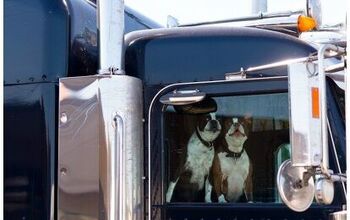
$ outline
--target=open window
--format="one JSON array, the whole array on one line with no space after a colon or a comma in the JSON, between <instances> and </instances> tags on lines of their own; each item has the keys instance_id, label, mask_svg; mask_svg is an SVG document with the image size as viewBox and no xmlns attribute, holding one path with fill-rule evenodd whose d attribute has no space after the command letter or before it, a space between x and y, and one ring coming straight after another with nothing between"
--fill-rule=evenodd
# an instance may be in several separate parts
<instances>
[{"instance_id":1,"label":"open window","mask_svg":"<svg viewBox=\"0 0 350 220\"><path fill-rule=\"evenodd\" d=\"M276 211L266 214L266 208L274 208L283 209L278 219L287 214L293 216L292 212L283 205L277 190L276 179L277 170L282 162L290 158L289 121L287 78L277 78L275 79L201 83L190 85L169 87L158 94L150 108L149 122L150 172L151 180L149 201L152 219L215 219L230 216L234 219L246 218L248 210L254 209L254 212L249 211L249 216L260 216L277 215ZM161 102L161 98L173 93L175 91L198 91L205 96L193 103L179 105ZM237 144L231 147L229 137L241 136L237 133L244 133L245 139L241 140L242 148L237 148ZM220 198L220 193L224 195L224 200ZM208 197L208 187L211 191ZM249 174L244 173L248 170Z\"/></svg>"},{"instance_id":2,"label":"open window","mask_svg":"<svg viewBox=\"0 0 350 220\"><path fill-rule=\"evenodd\" d=\"M209 97L217 103L217 109L209 114L201 113L197 114L193 113L179 112L176 107L168 106L163 110L163 141L165 162L166 194L168 202L206 202L205 197L206 180L211 174L214 181L209 181L213 188L210 202L217 202L218 198L215 194L214 182L216 178L223 178L227 180L220 181L221 187L227 187L225 195L227 202L246 202L250 199L254 202L278 202L275 187L275 172L281 159L288 159L283 152L283 158L280 146L289 143L288 102L288 93L275 93L270 94L233 95L229 94ZM244 190L247 181L252 181L252 198L247 199ZM234 120L244 125L240 131L233 131ZM210 123L216 120L220 126L215 126L210 132ZM250 166L252 170L251 179L247 180L249 174L244 173ZM249 161L243 158L243 153L247 154ZM241 187L241 192L237 191L236 187ZM233 195L228 199L230 193L241 195ZM213 165L220 166L213 169ZM174 192L170 192L172 186ZM233 142L242 142L237 144Z\"/></svg>"}]
</instances>

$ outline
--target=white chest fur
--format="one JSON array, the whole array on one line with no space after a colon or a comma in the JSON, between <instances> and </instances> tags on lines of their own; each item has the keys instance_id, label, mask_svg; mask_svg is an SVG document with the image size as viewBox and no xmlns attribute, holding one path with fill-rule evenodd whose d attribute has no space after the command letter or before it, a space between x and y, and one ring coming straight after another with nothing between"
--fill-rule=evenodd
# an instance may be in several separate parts
<instances>
[{"instance_id":1,"label":"white chest fur","mask_svg":"<svg viewBox=\"0 0 350 220\"><path fill-rule=\"evenodd\" d=\"M208 176L210 168L212 165L213 160L214 156L214 151L213 147L209 147L204 145L198 138L196 134L193 134L190 139L188 145L187 153L187 157L185 167L186 169L191 171L192 175L190 181L192 183L198 183L199 189L200 191L203 187L206 176Z\"/></svg>"},{"instance_id":2,"label":"white chest fur","mask_svg":"<svg viewBox=\"0 0 350 220\"><path fill-rule=\"evenodd\" d=\"M227 178L228 190L228 194L227 192L226 199L229 201L237 201L243 192L244 186L244 184L249 172L249 162L250 164L249 158L246 152L244 151L241 156L242 157L236 158L230 157L226 157L227 153L226 152L222 152L218 154L218 156L220 163L221 171L223 175L223 180Z\"/></svg>"}]
</instances>

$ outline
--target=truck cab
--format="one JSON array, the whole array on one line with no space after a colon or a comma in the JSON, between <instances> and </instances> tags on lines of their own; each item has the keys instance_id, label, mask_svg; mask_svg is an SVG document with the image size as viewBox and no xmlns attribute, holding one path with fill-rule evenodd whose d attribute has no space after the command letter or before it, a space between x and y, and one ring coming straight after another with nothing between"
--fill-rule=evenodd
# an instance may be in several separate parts
<instances>
[{"instance_id":1,"label":"truck cab","mask_svg":"<svg viewBox=\"0 0 350 220\"><path fill-rule=\"evenodd\" d=\"M164 28L128 8L112 12L123 16L126 28L121 31L120 66L103 66L102 55L117 60L101 49L101 34L113 33L96 24L105 13L98 12L100 6L90 1L34 1L27 3L17 1L5 1L5 53L4 86L5 122L4 127L5 219L58 219L62 220L123 219L203 219L328 219L331 214L344 210L347 203L345 182L346 176L345 94L344 78L346 59L344 33L332 30L320 31L314 27L302 34L298 26L300 14L282 15L295 23L251 23L225 27L209 24L193 24L180 27ZM227 137L240 135L230 129L237 123L243 124L239 133L245 137L239 152L231 152ZM315 76L319 84L319 74L325 81L324 87L318 84L295 98L291 91ZM200 136L204 116L205 126L215 118L217 136L208 142L205 136ZM307 129L307 135L298 136L295 121L298 110L312 114L298 122L302 129ZM312 116L326 121L326 129L309 126ZM298 97L302 98L310 96L312 100L312 109L298 103ZM302 164L296 165L296 154L309 147ZM322 142L309 146L313 137L326 137L326 145ZM328 188L318 188L318 180L332 180ZM291 74L307 76L296 83L291 81ZM228 195L236 186L239 197L233 199ZM249 166L249 177L237 177ZM116 42L112 41L107 48L114 48ZM245 163L241 164L242 154L246 155ZM291 166L284 172L288 160ZM329 43L333 47L322 50ZM205 157L196 157L199 151ZM260 13L260 17L273 15ZM201 145L207 146L194 152ZM199 164L194 170L191 164ZM119 22L110 21L111 26ZM217 194L223 192L224 199ZM313 163L307 163L310 156ZM249 183L249 192L245 188Z\"/></svg>"},{"instance_id":2,"label":"truck cab","mask_svg":"<svg viewBox=\"0 0 350 220\"><path fill-rule=\"evenodd\" d=\"M276 177L280 164L291 157L290 124L288 105L288 66L260 70L246 76L238 75L232 80L227 80L224 76L233 71L284 60L308 56L318 49L295 38L271 31L247 28L197 27L178 30L154 30L130 33L126 39L127 48L126 53L126 71L139 78L143 78L145 107L144 113L148 130L145 130L145 137L148 142L148 161L149 187L145 191L149 193L150 219L313 219L323 219L331 213L338 210L346 203L343 183L336 183L335 198L331 204L323 206L314 202L309 209L301 213L290 210L283 204L277 189ZM171 182L171 177L183 162L193 130L201 114L179 110L176 103L163 104L162 97L180 92L193 91L205 93L207 98L215 100L217 106L216 117L222 124L223 137L226 131L223 122L233 118L249 118L248 135L244 146L253 167L253 200L248 202L245 198L241 198L234 203L205 202L203 194L201 200L189 200L166 201L166 194ZM343 102L345 93L334 80L327 76L327 95L329 126L332 133L344 134ZM346 166L345 160L339 159L345 157L345 140L342 138L335 140L333 134L330 140L330 168L342 172ZM220 144L220 140L215 140L214 151ZM173 193L187 193L184 189Z\"/></svg>"}]
</instances>

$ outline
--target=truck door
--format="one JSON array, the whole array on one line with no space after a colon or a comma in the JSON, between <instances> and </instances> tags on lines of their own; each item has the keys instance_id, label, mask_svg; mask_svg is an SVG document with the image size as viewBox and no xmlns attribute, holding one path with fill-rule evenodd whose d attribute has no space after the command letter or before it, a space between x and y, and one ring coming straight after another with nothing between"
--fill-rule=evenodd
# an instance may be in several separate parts
<instances>
[{"instance_id":1,"label":"truck door","mask_svg":"<svg viewBox=\"0 0 350 220\"><path fill-rule=\"evenodd\" d=\"M282 202L277 191L276 176L278 168L283 161L290 158L290 141L289 136L290 128L288 104L288 80L285 76L265 79L250 79L234 81L217 81L175 84L160 90L151 103L148 115L148 173L149 177L148 194L148 206L149 219L204 219L327 219L330 212L341 209L343 201L342 190L336 190L335 199L331 205L323 206L318 205L314 202L307 211L300 213L295 212L287 208ZM210 137L208 125L203 127L203 117L205 124L214 119L220 123L215 134ZM230 141L230 137L246 136L243 138ZM244 173L249 167L249 174ZM336 166L331 162L330 167Z\"/></svg>"}]
</instances>

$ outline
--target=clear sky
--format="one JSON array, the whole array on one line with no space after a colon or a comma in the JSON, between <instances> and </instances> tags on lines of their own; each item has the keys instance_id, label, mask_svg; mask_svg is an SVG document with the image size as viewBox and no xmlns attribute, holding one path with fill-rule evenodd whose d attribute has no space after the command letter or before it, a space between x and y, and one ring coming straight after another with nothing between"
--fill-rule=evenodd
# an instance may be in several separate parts
<instances>
[{"instance_id":1,"label":"clear sky","mask_svg":"<svg viewBox=\"0 0 350 220\"><path fill-rule=\"evenodd\" d=\"M181 24L203 21L223 19L245 16L251 14L252 7L251 0L170 0L125 0L125 4L131 7L163 25L166 26L167 16L170 15L177 18ZM324 23L331 24L339 23L341 21L345 21L346 5L346 0L322 0L323 19ZM268 0L268 12L281 11L305 9L306 0Z\"/></svg>"}]
</instances>

